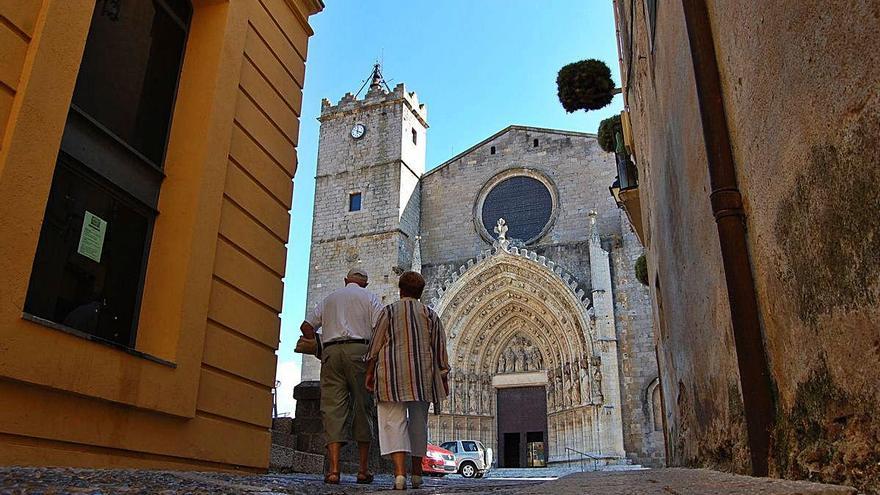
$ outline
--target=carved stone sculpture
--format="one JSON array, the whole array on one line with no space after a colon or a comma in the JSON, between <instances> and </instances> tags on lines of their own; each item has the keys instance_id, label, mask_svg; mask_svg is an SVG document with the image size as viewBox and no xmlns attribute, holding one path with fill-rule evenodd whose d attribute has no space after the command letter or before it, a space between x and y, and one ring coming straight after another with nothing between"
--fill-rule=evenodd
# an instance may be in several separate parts
<instances>
[{"instance_id":1,"label":"carved stone sculpture","mask_svg":"<svg viewBox=\"0 0 880 495\"><path fill-rule=\"evenodd\" d=\"M455 413L462 414L466 413L466 402L467 394L465 378L460 372L455 375Z\"/></svg>"},{"instance_id":2,"label":"carved stone sculpture","mask_svg":"<svg viewBox=\"0 0 880 495\"><path fill-rule=\"evenodd\" d=\"M470 414L477 414L479 406L478 407L479 394L477 389L478 385L478 380L476 376L472 374L468 378L468 392L469 400L468 402L469 406L467 412Z\"/></svg>"},{"instance_id":3,"label":"carved stone sculpture","mask_svg":"<svg viewBox=\"0 0 880 495\"><path fill-rule=\"evenodd\" d=\"M482 380L481 395L481 405L483 414L492 415L493 413L490 402L490 397L492 385L490 376L483 376L481 382Z\"/></svg>"},{"instance_id":4,"label":"carved stone sculpture","mask_svg":"<svg viewBox=\"0 0 880 495\"><path fill-rule=\"evenodd\" d=\"M570 393L573 407L581 404L581 397L579 379L578 367L577 366L570 369L569 378L570 376L570 387L571 391Z\"/></svg>"},{"instance_id":5,"label":"carved stone sculpture","mask_svg":"<svg viewBox=\"0 0 880 495\"><path fill-rule=\"evenodd\" d=\"M581 361L581 365L579 368L579 383L581 394L582 401L587 401L590 397L590 381L588 373L589 369L587 360L584 357Z\"/></svg>"}]
</instances>

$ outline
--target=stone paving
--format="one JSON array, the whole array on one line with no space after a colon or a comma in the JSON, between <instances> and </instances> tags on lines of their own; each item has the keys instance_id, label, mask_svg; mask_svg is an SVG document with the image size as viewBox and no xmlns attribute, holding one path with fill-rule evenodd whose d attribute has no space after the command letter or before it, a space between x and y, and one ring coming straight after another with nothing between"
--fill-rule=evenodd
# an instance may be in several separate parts
<instances>
[{"instance_id":1,"label":"stone paving","mask_svg":"<svg viewBox=\"0 0 880 495\"><path fill-rule=\"evenodd\" d=\"M0 468L0 494L38 494L42 495L81 494L95 495L116 494L132 495L137 494L237 494L258 495L280 494L307 495L365 494L389 491L392 484L392 477L388 475L377 475L373 485L356 485L354 475L343 475L341 485L323 485L322 475L306 474L288 474L242 475L222 473L132 470L100 470L57 468ZM443 494L478 493L498 495L516 493L520 488L545 481L538 477L514 479L503 477L476 479L465 479L457 474L443 478L425 477L423 488L414 492L420 494Z\"/></svg>"},{"instance_id":2,"label":"stone paving","mask_svg":"<svg viewBox=\"0 0 880 495\"><path fill-rule=\"evenodd\" d=\"M547 469L496 470L484 479L465 479L456 475L439 478L426 477L423 489L411 491L419 495L472 494L506 495L511 494L540 494L551 493L555 495L584 494L623 495L716 495L847 495L855 493L853 489L811 483L746 477L705 470L683 469L667 469L621 472L578 472L556 479L561 470ZM0 468L0 494L38 494L42 495L73 494L103 495L108 494L161 494L194 494L270 495L274 494L313 495L367 494L391 491L390 475L379 475L373 485L356 485L354 475L344 475L340 485L323 485L321 475L295 474L241 475L225 473L132 470L100 470L57 468Z\"/></svg>"},{"instance_id":3,"label":"stone paving","mask_svg":"<svg viewBox=\"0 0 880 495\"><path fill-rule=\"evenodd\" d=\"M851 495L857 493L852 488L806 482L742 476L702 469L667 468L624 472L600 472L578 473L538 485L524 487L516 493L523 495L551 493L557 495L592 494L600 495Z\"/></svg>"}]
</instances>

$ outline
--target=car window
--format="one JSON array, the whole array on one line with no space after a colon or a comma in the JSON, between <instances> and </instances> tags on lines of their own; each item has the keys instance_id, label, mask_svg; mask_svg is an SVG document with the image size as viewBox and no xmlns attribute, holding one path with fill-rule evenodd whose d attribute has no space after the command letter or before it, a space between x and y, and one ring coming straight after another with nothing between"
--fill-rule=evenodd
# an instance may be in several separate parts
<instances>
[{"instance_id":1,"label":"car window","mask_svg":"<svg viewBox=\"0 0 880 495\"><path fill-rule=\"evenodd\" d=\"M462 442L463 450L466 452L478 452L478 448L476 444L476 442L470 441L464 441Z\"/></svg>"},{"instance_id":2,"label":"car window","mask_svg":"<svg viewBox=\"0 0 880 495\"><path fill-rule=\"evenodd\" d=\"M454 453L458 452L457 451L456 444L457 443L453 442L442 443L441 447Z\"/></svg>"}]
</instances>

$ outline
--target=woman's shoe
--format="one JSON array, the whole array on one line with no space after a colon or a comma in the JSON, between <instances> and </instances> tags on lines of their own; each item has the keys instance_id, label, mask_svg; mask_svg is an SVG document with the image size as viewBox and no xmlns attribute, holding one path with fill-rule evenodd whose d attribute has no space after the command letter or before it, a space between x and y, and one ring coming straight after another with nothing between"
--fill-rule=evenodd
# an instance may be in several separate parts
<instances>
[{"instance_id":1,"label":"woman's shoe","mask_svg":"<svg viewBox=\"0 0 880 495\"><path fill-rule=\"evenodd\" d=\"M340 482L340 473L338 472L330 472L326 474L325 473L324 482L326 484L339 484Z\"/></svg>"},{"instance_id":2,"label":"woman's shoe","mask_svg":"<svg viewBox=\"0 0 880 495\"><path fill-rule=\"evenodd\" d=\"M393 489L396 490L405 490L407 489L406 484L406 477L401 475L402 476L395 476L395 479Z\"/></svg>"},{"instance_id":3,"label":"woman's shoe","mask_svg":"<svg viewBox=\"0 0 880 495\"><path fill-rule=\"evenodd\" d=\"M422 486L423 480L422 475L412 475L411 478L411 485L413 489L418 489Z\"/></svg>"}]
</instances>

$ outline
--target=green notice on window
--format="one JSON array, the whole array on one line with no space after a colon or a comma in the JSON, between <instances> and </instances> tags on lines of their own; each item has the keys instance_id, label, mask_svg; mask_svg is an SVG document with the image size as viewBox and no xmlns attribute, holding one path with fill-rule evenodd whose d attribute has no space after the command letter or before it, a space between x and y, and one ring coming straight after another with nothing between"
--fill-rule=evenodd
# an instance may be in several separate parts
<instances>
[{"instance_id":1,"label":"green notice on window","mask_svg":"<svg viewBox=\"0 0 880 495\"><path fill-rule=\"evenodd\" d=\"M80 254L95 261L100 263L107 226L107 222L99 217L88 211L84 213L84 219L77 251Z\"/></svg>"}]
</instances>

